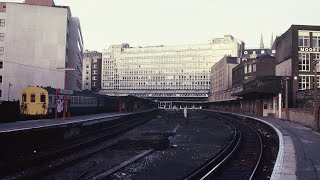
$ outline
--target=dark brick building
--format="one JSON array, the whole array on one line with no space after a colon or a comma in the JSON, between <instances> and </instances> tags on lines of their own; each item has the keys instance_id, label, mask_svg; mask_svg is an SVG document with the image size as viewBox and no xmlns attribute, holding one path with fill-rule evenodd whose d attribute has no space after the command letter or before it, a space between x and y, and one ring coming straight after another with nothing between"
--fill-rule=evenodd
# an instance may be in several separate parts
<instances>
[{"instance_id":1,"label":"dark brick building","mask_svg":"<svg viewBox=\"0 0 320 180\"><path fill-rule=\"evenodd\" d=\"M275 114L277 106L276 99L277 95L280 91L280 83L279 79L275 75L275 69L276 61L274 56L268 54L265 54L254 57L256 58L243 58L242 62L236 67L232 70L233 76L232 74L233 82L233 87L236 87L242 85L242 91L232 94L243 98L241 102L241 109L246 113L262 116L266 116L269 114Z\"/></svg>"},{"instance_id":2,"label":"dark brick building","mask_svg":"<svg viewBox=\"0 0 320 180\"><path fill-rule=\"evenodd\" d=\"M288 79L289 87L289 107L297 107L297 92L303 90L313 89L313 68L312 64L311 64L313 60L320 61L320 26L294 25L292 25L285 33L276 39L273 47L276 51L276 75L283 77L283 82L285 77L289 78ZM317 65L317 70L318 74L317 79L319 88L319 65Z\"/></svg>"}]
</instances>

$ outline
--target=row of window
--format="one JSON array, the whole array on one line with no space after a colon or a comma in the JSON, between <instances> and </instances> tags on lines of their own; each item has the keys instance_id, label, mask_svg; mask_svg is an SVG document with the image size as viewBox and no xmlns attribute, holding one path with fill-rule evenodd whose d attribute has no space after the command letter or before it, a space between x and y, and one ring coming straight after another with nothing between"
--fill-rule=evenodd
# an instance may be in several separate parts
<instances>
[{"instance_id":1,"label":"row of window","mask_svg":"<svg viewBox=\"0 0 320 180\"><path fill-rule=\"evenodd\" d=\"M308 36L299 36L298 39L298 46L301 47L310 47L310 37ZM312 41L313 47L320 47L320 37L318 36L312 36Z\"/></svg>"},{"instance_id":2,"label":"row of window","mask_svg":"<svg viewBox=\"0 0 320 180\"><path fill-rule=\"evenodd\" d=\"M46 97L46 95L44 94L39 94L40 98L39 96L39 99L41 103L45 103ZM30 102L36 102L36 94L32 93L30 95ZM27 94L22 94L22 103L28 102L27 101Z\"/></svg>"},{"instance_id":3,"label":"row of window","mask_svg":"<svg viewBox=\"0 0 320 180\"><path fill-rule=\"evenodd\" d=\"M301 90L312 89L313 87L313 77L311 76L299 76L299 90ZM320 78L318 75L317 80L318 88L320 88Z\"/></svg>"},{"instance_id":4,"label":"row of window","mask_svg":"<svg viewBox=\"0 0 320 180\"><path fill-rule=\"evenodd\" d=\"M70 99L70 104L97 104L97 99L93 97L87 97L75 96L71 96ZM55 104L56 102L56 96L54 96L50 95L49 98L49 103L51 103Z\"/></svg>"},{"instance_id":5,"label":"row of window","mask_svg":"<svg viewBox=\"0 0 320 180\"><path fill-rule=\"evenodd\" d=\"M256 64L247 64L249 65L244 65L244 73L246 74L247 73L256 72Z\"/></svg>"},{"instance_id":6,"label":"row of window","mask_svg":"<svg viewBox=\"0 0 320 180\"><path fill-rule=\"evenodd\" d=\"M105 87L105 89L120 90L118 89L125 90L177 90L175 89L184 90L207 90L211 87L204 85L190 86L188 85L181 87L168 86L159 88L160 87L154 87L150 86L146 87L123 87L115 86L111 88Z\"/></svg>"},{"instance_id":7,"label":"row of window","mask_svg":"<svg viewBox=\"0 0 320 180\"><path fill-rule=\"evenodd\" d=\"M299 53L299 71L310 71L311 69L311 64L310 66L311 60L311 56L313 60L318 60L319 62L320 58L320 53L311 53L313 54L307 53ZM317 70L318 68L317 72L318 71L320 70L319 67L320 69L320 64L317 64Z\"/></svg>"}]
</instances>

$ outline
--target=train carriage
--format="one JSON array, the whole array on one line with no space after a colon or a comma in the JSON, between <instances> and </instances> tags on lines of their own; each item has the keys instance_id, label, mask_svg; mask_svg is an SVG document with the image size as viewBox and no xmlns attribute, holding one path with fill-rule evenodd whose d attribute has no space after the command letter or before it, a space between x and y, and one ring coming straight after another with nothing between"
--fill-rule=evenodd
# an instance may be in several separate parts
<instances>
[{"instance_id":1,"label":"train carriage","mask_svg":"<svg viewBox=\"0 0 320 180\"><path fill-rule=\"evenodd\" d=\"M104 112L114 112L118 110L118 98L114 97L110 97L89 92L85 91L82 92L78 91L73 91L72 94L64 95L66 94L57 94L57 90L53 88L49 87L28 87L21 90L20 101L20 114L26 117L35 118L50 117L54 117L56 112L60 118L65 110L65 114L77 115L97 113Z\"/></svg>"}]
</instances>

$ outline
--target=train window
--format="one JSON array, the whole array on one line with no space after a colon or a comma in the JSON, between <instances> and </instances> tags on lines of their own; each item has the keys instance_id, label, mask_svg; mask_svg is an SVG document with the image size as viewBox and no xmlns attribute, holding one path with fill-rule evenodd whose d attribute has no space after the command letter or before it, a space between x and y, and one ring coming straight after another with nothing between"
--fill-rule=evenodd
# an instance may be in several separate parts
<instances>
[{"instance_id":1,"label":"train window","mask_svg":"<svg viewBox=\"0 0 320 180\"><path fill-rule=\"evenodd\" d=\"M30 100L31 102L35 102L35 94L31 94L30 96Z\"/></svg>"},{"instance_id":2,"label":"train window","mask_svg":"<svg viewBox=\"0 0 320 180\"><path fill-rule=\"evenodd\" d=\"M26 96L26 94L22 94L22 102L25 103L26 101L27 94Z\"/></svg>"},{"instance_id":3,"label":"train window","mask_svg":"<svg viewBox=\"0 0 320 180\"><path fill-rule=\"evenodd\" d=\"M74 104L78 104L78 97L74 97Z\"/></svg>"},{"instance_id":4,"label":"train window","mask_svg":"<svg viewBox=\"0 0 320 180\"><path fill-rule=\"evenodd\" d=\"M45 101L46 103L46 95L42 94L40 96L40 102L44 103Z\"/></svg>"}]
</instances>

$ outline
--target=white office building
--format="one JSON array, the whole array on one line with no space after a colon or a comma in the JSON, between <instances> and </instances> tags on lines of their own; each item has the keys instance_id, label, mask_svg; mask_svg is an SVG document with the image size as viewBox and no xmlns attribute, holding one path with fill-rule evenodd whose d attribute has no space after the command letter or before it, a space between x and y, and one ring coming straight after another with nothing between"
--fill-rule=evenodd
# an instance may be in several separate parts
<instances>
[{"instance_id":1,"label":"white office building","mask_svg":"<svg viewBox=\"0 0 320 180\"><path fill-rule=\"evenodd\" d=\"M70 8L66 6L56 6L52 0L25 0L25 3L18 3L0 2L0 101L17 100L22 89L28 86L50 86L56 88L77 90L81 90L82 86L82 69L83 43L80 23L78 18L72 17ZM66 71L66 68L75 69L71 71Z\"/></svg>"},{"instance_id":2,"label":"white office building","mask_svg":"<svg viewBox=\"0 0 320 180\"><path fill-rule=\"evenodd\" d=\"M103 51L102 78L102 89L101 93L115 95L124 94L128 94L156 99L166 99L170 98L179 99L207 99L210 86L210 67L216 62L226 55L238 56L242 48L242 42L237 40L232 35L226 35L222 38L215 38L210 43L201 45L167 46L137 47L130 47L129 44L114 45Z\"/></svg>"}]
</instances>

